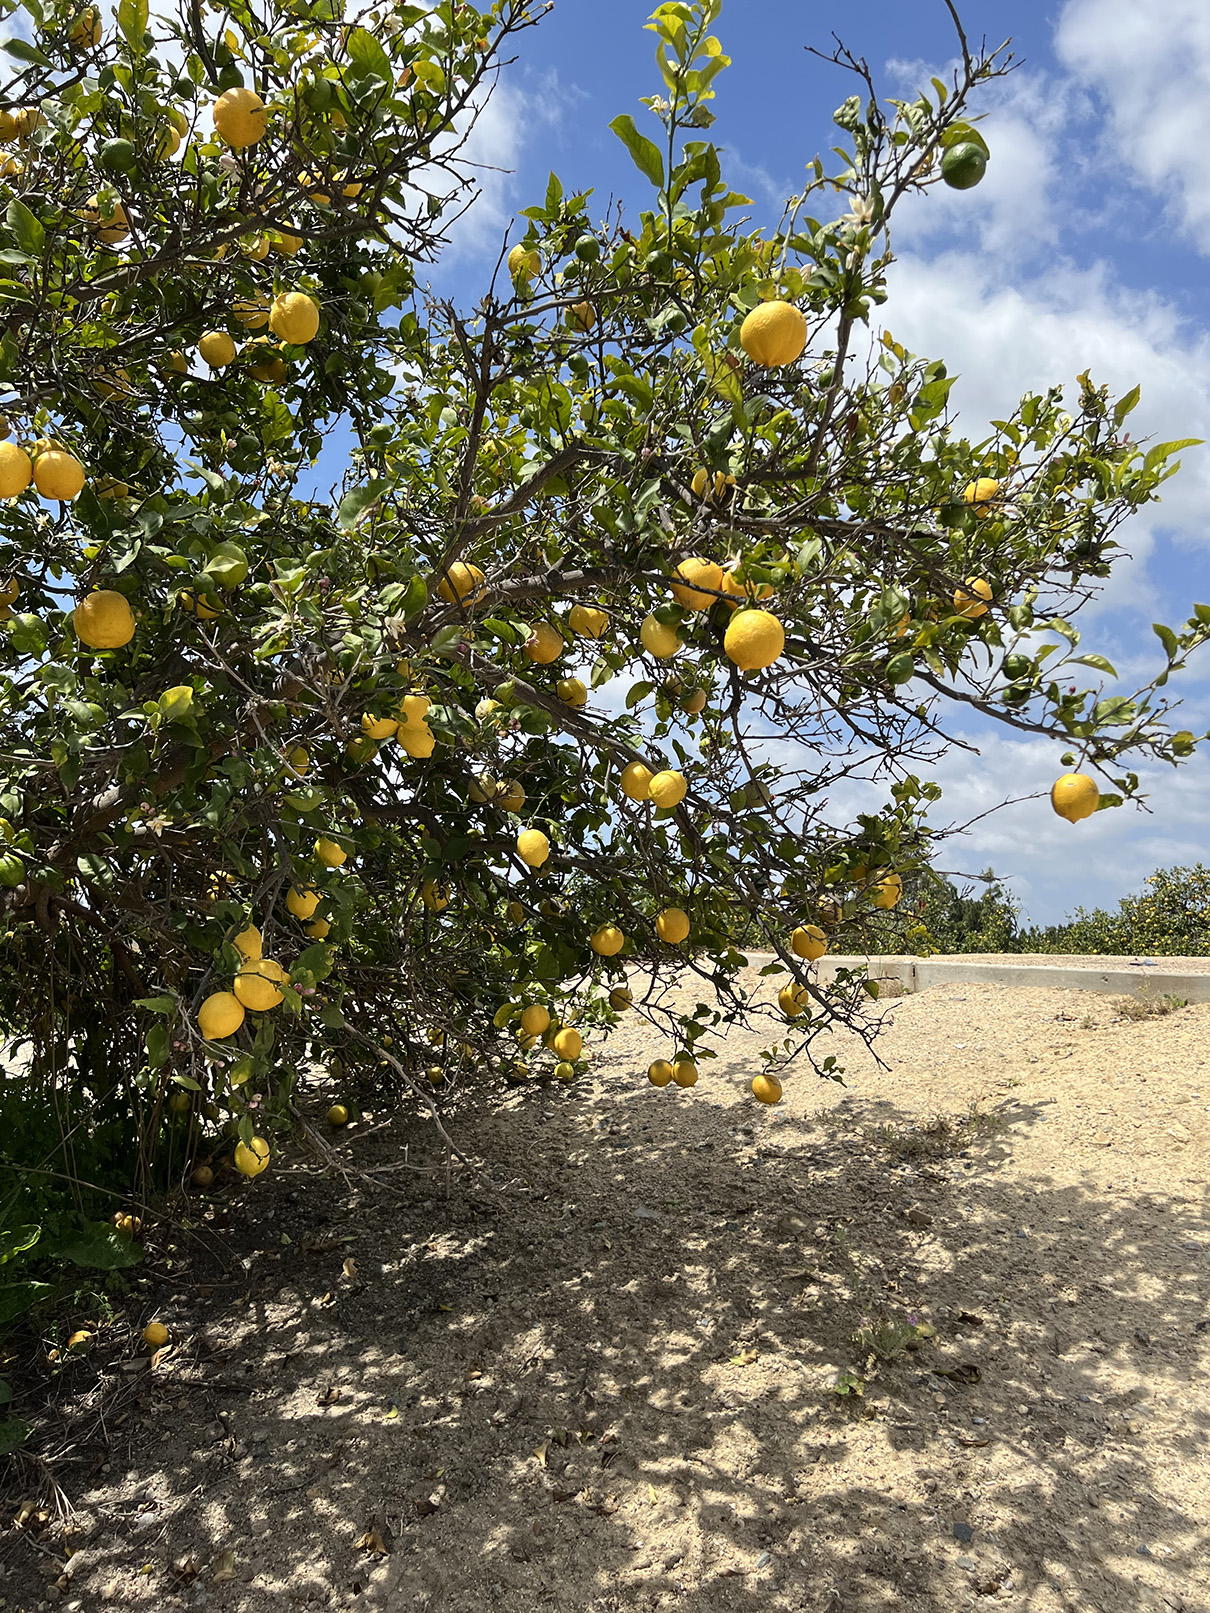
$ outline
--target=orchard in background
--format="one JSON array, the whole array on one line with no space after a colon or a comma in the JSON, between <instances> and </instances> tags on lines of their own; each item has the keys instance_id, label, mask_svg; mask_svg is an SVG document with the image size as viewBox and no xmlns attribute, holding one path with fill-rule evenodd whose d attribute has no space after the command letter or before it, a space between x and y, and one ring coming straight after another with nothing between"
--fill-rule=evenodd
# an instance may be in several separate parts
<instances>
[{"instance_id":1,"label":"orchard in background","mask_svg":"<svg viewBox=\"0 0 1210 1613\"><path fill-rule=\"evenodd\" d=\"M62 4L28 5L0 115L0 357L4 741L0 761L0 1021L17 1046L23 1112L45 1103L71 1137L204 1185L220 1157L255 1176L301 1113L299 1085L318 1070L333 1127L374 1095L434 1106L461 1083L577 1076L623 1013L649 1021L652 1082L690 1088L726 1024L764 1022L770 1035L754 1096L776 1102L787 1065L838 1023L871 1033L859 974L822 987L812 966L826 950L875 950L911 933L899 896L930 858L931 768L973 712L1056 743L1055 809L1073 821L1138 793L1133 757L1179 761L1196 739L1168 729L1162 684L1210 630L1210 608L1161 636L1165 656L1145 689L1105 692L1108 662L1080 652L1071 617L1111 572L1119 523L1156 495L1182 443L1140 448L1123 430L1138 391L1115 403L1091 378L1031 396L977 443L950 429L945 364L910 354L882 325L892 215L902 197L941 182L965 191L988 166L970 97L1008 67L1003 53L972 56L912 101L880 103L863 63L837 53L859 88L834 114L845 148L830 171L817 159L774 230L754 230L707 133L724 50L712 32L721 0L662 4L653 15L661 83L641 117L613 121L651 195L618 223L596 223L592 195L549 178L472 310L422 298L415 275L472 189L460 147L501 56L535 19L523 4L382 4L351 22L328 0L151 16L141 0L120 0L115 23ZM753 1005L736 980L750 948L776 953L777 1003ZM885 808L849 822L831 800L856 775L885 783ZM351 447L344 486L320 498L312 468L326 440ZM669 1007L667 984L697 974L704 1004L688 1015Z\"/></svg>"}]
</instances>

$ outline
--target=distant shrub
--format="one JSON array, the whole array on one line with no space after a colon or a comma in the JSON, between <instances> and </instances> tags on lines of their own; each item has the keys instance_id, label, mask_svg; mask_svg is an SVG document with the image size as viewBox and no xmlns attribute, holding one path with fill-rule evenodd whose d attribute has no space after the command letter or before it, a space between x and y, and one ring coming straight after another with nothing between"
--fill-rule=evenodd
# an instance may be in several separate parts
<instances>
[{"instance_id":1,"label":"distant shrub","mask_svg":"<svg viewBox=\"0 0 1210 1613\"><path fill-rule=\"evenodd\" d=\"M931 872L913 881L905 891L904 904L917 915L904 936L901 951L919 954L1005 952L1018 950L1018 910L994 870L988 868L980 877L982 892L972 881L959 888L950 880Z\"/></svg>"},{"instance_id":2,"label":"distant shrub","mask_svg":"<svg viewBox=\"0 0 1210 1613\"><path fill-rule=\"evenodd\" d=\"M1146 879L1142 892L1121 898L1117 912L1077 908L1074 915L1061 924L1024 931L1013 949L1024 952L1108 955L1210 956L1210 870L1199 862L1191 867L1179 866L1158 870Z\"/></svg>"}]
</instances>

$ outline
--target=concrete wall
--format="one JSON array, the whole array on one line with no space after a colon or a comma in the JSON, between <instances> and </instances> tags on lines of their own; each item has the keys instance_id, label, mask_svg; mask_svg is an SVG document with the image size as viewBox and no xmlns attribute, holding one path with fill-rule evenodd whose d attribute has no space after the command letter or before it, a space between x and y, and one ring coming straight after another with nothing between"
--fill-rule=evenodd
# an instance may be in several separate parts
<instances>
[{"instance_id":1,"label":"concrete wall","mask_svg":"<svg viewBox=\"0 0 1210 1613\"><path fill-rule=\"evenodd\" d=\"M879 956L871 957L828 955L818 965L821 981L832 981L837 969L868 965L870 979L899 981L912 992L943 984L981 983L1038 988L1080 989L1115 995L1171 995L1189 1002L1210 1002L1210 971L1183 968L1184 959L1161 960L1155 965L1132 964L1128 959L1082 960L1078 962L1060 957L1047 957L1026 963L981 957L937 956L926 959L909 956Z\"/></svg>"}]
</instances>

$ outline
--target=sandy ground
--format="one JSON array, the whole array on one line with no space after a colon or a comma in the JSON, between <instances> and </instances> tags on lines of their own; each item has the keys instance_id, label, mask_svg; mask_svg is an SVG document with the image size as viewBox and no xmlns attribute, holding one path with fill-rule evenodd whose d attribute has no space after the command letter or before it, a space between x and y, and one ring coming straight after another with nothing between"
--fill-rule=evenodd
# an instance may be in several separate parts
<instances>
[{"instance_id":1,"label":"sandy ground","mask_svg":"<svg viewBox=\"0 0 1210 1613\"><path fill-rule=\"evenodd\" d=\"M1115 1019L1112 1000L1083 992L944 986L889 1004L881 1070L855 1042L841 1048L846 1088L798 1075L777 1110L761 1109L745 1093L759 1039L734 1035L692 1091L650 1089L640 1073L654 1052L633 1020L582 1083L465 1102L450 1124L477 1169L446 1170L434 1128L413 1119L364 1123L339 1137L339 1154L368 1177L325 1178L312 1159L285 1161L249 1189L230 1182L193 1203L189 1233L158 1252L126 1314L100 1328L92 1353L62 1365L30 1459L13 1472L6 1499L37 1498L47 1517L0 1530L0 1607L267 1610L383 1608L388 1613L631 1613L875 1613L975 1608L1098 1613L1209 1609L1210 1231L1204 1208L1210 1117L1210 1004L1137 1023ZM171 1326L174 1344L149 1368L136 1334L155 1315ZM76 1510L68 1526L56 1517L47 1471Z\"/></svg>"}]
</instances>

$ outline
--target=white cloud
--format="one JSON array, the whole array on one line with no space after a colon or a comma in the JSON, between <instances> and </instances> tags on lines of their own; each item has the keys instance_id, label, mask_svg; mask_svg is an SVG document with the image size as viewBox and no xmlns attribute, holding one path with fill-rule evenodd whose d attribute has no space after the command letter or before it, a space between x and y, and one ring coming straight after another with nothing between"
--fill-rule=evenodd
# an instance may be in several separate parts
<instances>
[{"instance_id":1,"label":"white cloud","mask_svg":"<svg viewBox=\"0 0 1210 1613\"><path fill-rule=\"evenodd\" d=\"M1102 96L1107 112L1108 132L1119 161L1161 196L1166 190L1174 212L1202 251L1210 251L1210 168L1204 160L1210 136L1210 8L1201 0L1068 0L1056 32L1056 51L1063 63Z\"/></svg>"}]
</instances>

